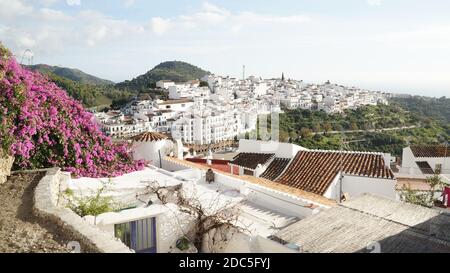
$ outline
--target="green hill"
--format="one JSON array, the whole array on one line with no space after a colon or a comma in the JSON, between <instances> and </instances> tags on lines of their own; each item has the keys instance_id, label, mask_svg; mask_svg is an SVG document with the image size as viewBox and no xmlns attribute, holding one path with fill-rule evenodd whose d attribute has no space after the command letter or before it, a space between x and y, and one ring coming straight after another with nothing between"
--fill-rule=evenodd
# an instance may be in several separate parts
<instances>
[{"instance_id":1,"label":"green hill","mask_svg":"<svg viewBox=\"0 0 450 273\"><path fill-rule=\"evenodd\" d=\"M404 147L414 144L441 144L450 140L450 124L441 120L424 114L419 111L406 110L403 105L393 102L389 105L366 106L353 110L346 110L342 113L328 114L322 111L314 111L298 109L292 110L286 109L279 117L280 141L287 142L292 142L311 149L325 149L337 150L341 148L348 150L366 151L391 153L396 156L400 156ZM436 104L432 103L428 106L436 108ZM443 104L440 100L438 105Z\"/></svg>"},{"instance_id":2,"label":"green hill","mask_svg":"<svg viewBox=\"0 0 450 273\"><path fill-rule=\"evenodd\" d=\"M151 70L146 73L135 78L131 80L122 82L115 85L116 88L123 90L138 91L142 91L147 90L155 87L155 83L160 80L170 80L178 83L198 79L211 73L200 68L185 62L177 61L171 61L167 62L164 62L158 65Z\"/></svg>"},{"instance_id":3,"label":"green hill","mask_svg":"<svg viewBox=\"0 0 450 273\"><path fill-rule=\"evenodd\" d=\"M448 124L450 123L450 98L443 97L439 98L426 97L422 96L413 96L401 97L400 96L391 98L391 102L396 103L400 105L407 110L417 114L425 116L431 118L436 119Z\"/></svg>"},{"instance_id":4,"label":"green hill","mask_svg":"<svg viewBox=\"0 0 450 273\"><path fill-rule=\"evenodd\" d=\"M47 74L51 73L64 78L69 79L73 81L85 84L98 85L110 85L114 84L114 82L96 77L92 75L86 73L78 69L68 68L64 67L54 66L43 64L38 64L36 65L26 66L28 69L41 72L43 74Z\"/></svg>"},{"instance_id":5,"label":"green hill","mask_svg":"<svg viewBox=\"0 0 450 273\"><path fill-rule=\"evenodd\" d=\"M113 85L96 85L77 82L54 74L50 73L47 75L51 81L53 81L56 85L65 90L72 98L76 99L82 103L86 107L108 107L112 104L114 104L118 101L127 100L132 97L129 92L125 92L115 89Z\"/></svg>"}]
</instances>

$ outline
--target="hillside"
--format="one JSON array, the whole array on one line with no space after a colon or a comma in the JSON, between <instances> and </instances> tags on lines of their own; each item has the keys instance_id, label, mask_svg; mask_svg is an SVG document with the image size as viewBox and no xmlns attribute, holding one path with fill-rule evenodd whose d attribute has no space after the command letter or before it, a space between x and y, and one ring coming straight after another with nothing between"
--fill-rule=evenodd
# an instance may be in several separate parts
<instances>
[{"instance_id":1,"label":"hillside","mask_svg":"<svg viewBox=\"0 0 450 273\"><path fill-rule=\"evenodd\" d=\"M396 103L400 105L407 110L420 115L426 116L446 123L450 123L450 98L443 97L439 98L426 97L420 96L412 96L408 97L397 97L391 98L391 102Z\"/></svg>"},{"instance_id":2,"label":"hillside","mask_svg":"<svg viewBox=\"0 0 450 273\"><path fill-rule=\"evenodd\" d=\"M345 150L352 150L382 152L387 152L397 156L401 155L402 149L411 144L438 144L450 139L450 124L412 111L408 111L398 104L366 106L353 110L347 110L343 113L337 114L328 114L322 111L297 110L285 110L284 114L280 114L280 141L292 142L311 149L340 149L343 141Z\"/></svg>"},{"instance_id":3,"label":"hillside","mask_svg":"<svg viewBox=\"0 0 450 273\"><path fill-rule=\"evenodd\" d=\"M36 64L38 65L25 66L29 69L34 71L38 71L43 74L48 74L52 73L58 76L66 78L76 82L87 84L96 85L110 85L114 84L114 82L96 77L92 75L86 73L78 69L69 68L56 66L52 66L44 64Z\"/></svg>"},{"instance_id":4,"label":"hillside","mask_svg":"<svg viewBox=\"0 0 450 273\"><path fill-rule=\"evenodd\" d=\"M146 73L135 78L129 81L128 80L115 85L116 88L123 90L138 91L142 91L146 90L150 88L154 88L156 82L160 80L170 80L178 83L198 79L211 73L200 68L185 62L177 61L170 61L168 62L164 62L158 65L151 70Z\"/></svg>"},{"instance_id":5,"label":"hillside","mask_svg":"<svg viewBox=\"0 0 450 273\"><path fill-rule=\"evenodd\" d=\"M83 83L71 80L67 78L51 73L47 74L49 79L53 82L59 87L65 90L72 98L76 99L82 103L86 107L108 107L112 104L116 104L120 101L127 101L132 95L131 93L122 91L115 89L113 85L98 85Z\"/></svg>"}]
</instances>

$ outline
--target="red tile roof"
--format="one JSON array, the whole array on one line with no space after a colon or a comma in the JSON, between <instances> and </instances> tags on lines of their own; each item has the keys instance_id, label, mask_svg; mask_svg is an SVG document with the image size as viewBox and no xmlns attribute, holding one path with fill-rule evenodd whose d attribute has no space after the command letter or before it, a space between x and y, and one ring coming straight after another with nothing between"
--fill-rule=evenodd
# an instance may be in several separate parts
<instances>
[{"instance_id":1,"label":"red tile roof","mask_svg":"<svg viewBox=\"0 0 450 273\"><path fill-rule=\"evenodd\" d=\"M382 154L355 152L323 151L299 151L287 169L275 182L283 184L321 195L325 193L338 173L339 173L342 158L343 174L380 178L389 179L394 179L394 174L387 165L386 167Z\"/></svg>"},{"instance_id":2,"label":"red tile roof","mask_svg":"<svg viewBox=\"0 0 450 273\"><path fill-rule=\"evenodd\" d=\"M180 98L182 99L178 99L166 100L157 104L161 105L176 104L184 103L188 103L193 102L193 100L188 98Z\"/></svg>"},{"instance_id":3,"label":"red tile roof","mask_svg":"<svg viewBox=\"0 0 450 273\"><path fill-rule=\"evenodd\" d=\"M410 146L410 148L415 157L450 157L450 150L447 146L441 145L433 145L423 146L413 145L415 146Z\"/></svg>"},{"instance_id":4,"label":"red tile roof","mask_svg":"<svg viewBox=\"0 0 450 273\"><path fill-rule=\"evenodd\" d=\"M281 175L284 170L288 165L291 159L287 158L275 158L270 164L268 167L260 177L270 180L274 180L279 176Z\"/></svg>"},{"instance_id":5,"label":"red tile roof","mask_svg":"<svg viewBox=\"0 0 450 273\"><path fill-rule=\"evenodd\" d=\"M133 141L142 142L152 142L167 139L167 136L163 134L156 132L146 132L139 134L131 138Z\"/></svg>"},{"instance_id":6,"label":"red tile roof","mask_svg":"<svg viewBox=\"0 0 450 273\"><path fill-rule=\"evenodd\" d=\"M327 206L332 206L336 205L336 201L324 197L313 193L304 191L296 188L281 184L262 178L252 176L244 175L234 175L227 172L216 170L216 171L228 176L232 177L252 183L267 187L276 190L295 195L301 198L304 198L313 202ZM196 163L171 157L165 157L166 160L192 168L196 168L208 171L209 167Z\"/></svg>"},{"instance_id":7,"label":"red tile roof","mask_svg":"<svg viewBox=\"0 0 450 273\"><path fill-rule=\"evenodd\" d=\"M186 158L186 161L192 162L208 168L212 168L212 169L221 171L227 173L231 173L231 166L227 164L230 161L224 160L212 160L211 163L213 164L209 165L208 166L207 161L206 159ZM239 169L234 167L233 174L238 175L239 175Z\"/></svg>"},{"instance_id":8,"label":"red tile roof","mask_svg":"<svg viewBox=\"0 0 450 273\"><path fill-rule=\"evenodd\" d=\"M271 159L275 157L275 154L271 153L270 154L258 153L240 153L234 157L232 161L230 161L230 164L240 166L249 169L253 170L256 169L259 164L264 165L266 165Z\"/></svg>"}]
</instances>

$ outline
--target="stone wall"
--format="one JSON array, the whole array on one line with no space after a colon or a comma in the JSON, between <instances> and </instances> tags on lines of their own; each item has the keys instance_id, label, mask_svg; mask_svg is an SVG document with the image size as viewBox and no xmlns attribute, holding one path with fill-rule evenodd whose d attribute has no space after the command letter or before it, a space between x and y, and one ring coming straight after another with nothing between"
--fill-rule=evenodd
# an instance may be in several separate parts
<instances>
[{"instance_id":1,"label":"stone wall","mask_svg":"<svg viewBox=\"0 0 450 273\"><path fill-rule=\"evenodd\" d=\"M0 184L2 184L6 182L7 178L11 173L11 168L13 164L14 160L14 157L2 155L4 154L1 151L0 153Z\"/></svg>"},{"instance_id":2,"label":"stone wall","mask_svg":"<svg viewBox=\"0 0 450 273\"><path fill-rule=\"evenodd\" d=\"M61 232L65 233L66 237L72 238L75 243L81 246L80 252L122 253L131 253L134 251L131 250L119 240L115 238L110 234L103 231L85 221L71 210L63 206L61 200L61 190L65 188L65 184L68 178L68 174L62 173L59 168L55 168L48 171L39 183L35 189L33 210L35 215L43 221L51 222L60 227Z\"/></svg>"}]
</instances>

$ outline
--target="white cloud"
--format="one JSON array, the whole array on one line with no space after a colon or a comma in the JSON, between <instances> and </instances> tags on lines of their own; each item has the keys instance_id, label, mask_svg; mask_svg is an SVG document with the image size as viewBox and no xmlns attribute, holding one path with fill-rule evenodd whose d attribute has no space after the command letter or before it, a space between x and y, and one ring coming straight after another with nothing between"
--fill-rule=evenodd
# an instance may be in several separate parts
<instances>
[{"instance_id":1,"label":"white cloud","mask_svg":"<svg viewBox=\"0 0 450 273\"><path fill-rule=\"evenodd\" d=\"M367 4L370 6L380 6L382 3L382 1L380 0L367 0Z\"/></svg>"},{"instance_id":2,"label":"white cloud","mask_svg":"<svg viewBox=\"0 0 450 273\"><path fill-rule=\"evenodd\" d=\"M156 17L151 19L151 28L154 34L161 35L165 33L170 28L170 24L171 24L170 20L161 18L162 17Z\"/></svg>"},{"instance_id":3,"label":"white cloud","mask_svg":"<svg viewBox=\"0 0 450 273\"><path fill-rule=\"evenodd\" d=\"M135 0L123 0L123 2L125 6L126 7L130 7L135 4Z\"/></svg>"},{"instance_id":4,"label":"white cloud","mask_svg":"<svg viewBox=\"0 0 450 273\"><path fill-rule=\"evenodd\" d=\"M72 6L80 6L81 4L81 0L66 0L67 5Z\"/></svg>"},{"instance_id":5,"label":"white cloud","mask_svg":"<svg viewBox=\"0 0 450 273\"><path fill-rule=\"evenodd\" d=\"M23 3L22 1L18 0L0 0L0 18L7 18L5 19L15 18L15 17L29 14L33 11L33 7L29 5Z\"/></svg>"},{"instance_id":6,"label":"white cloud","mask_svg":"<svg viewBox=\"0 0 450 273\"><path fill-rule=\"evenodd\" d=\"M60 0L40 0L40 1L42 4L43 5L46 7L51 6Z\"/></svg>"},{"instance_id":7,"label":"white cloud","mask_svg":"<svg viewBox=\"0 0 450 273\"><path fill-rule=\"evenodd\" d=\"M40 19L46 20L61 21L70 20L71 18L71 16L67 15L61 11L47 8L41 8L38 15Z\"/></svg>"},{"instance_id":8,"label":"white cloud","mask_svg":"<svg viewBox=\"0 0 450 273\"><path fill-rule=\"evenodd\" d=\"M158 33L160 34L169 30L167 26L170 22L171 27L174 31L178 30L209 29L215 32L223 30L234 32L238 32L248 27L263 29L268 25L274 26L275 25L296 24L306 22L311 20L311 18L307 16L298 14L286 16L278 16L267 14L259 14L251 12L238 12L234 13L228 10L212 4L204 2L199 11L191 14L186 14L173 18L163 18L157 17L154 23L156 29L160 30Z\"/></svg>"}]
</instances>

